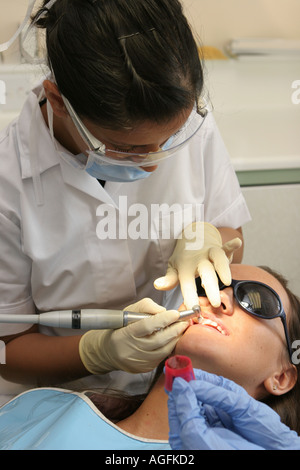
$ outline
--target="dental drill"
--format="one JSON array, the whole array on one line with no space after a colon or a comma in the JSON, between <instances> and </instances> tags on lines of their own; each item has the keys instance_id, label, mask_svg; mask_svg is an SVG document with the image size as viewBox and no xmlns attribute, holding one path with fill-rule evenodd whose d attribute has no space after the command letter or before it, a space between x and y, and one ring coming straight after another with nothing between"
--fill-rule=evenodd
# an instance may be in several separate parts
<instances>
[{"instance_id":1,"label":"dental drill","mask_svg":"<svg viewBox=\"0 0 300 470\"><path fill-rule=\"evenodd\" d=\"M73 310L46 312L41 314L19 315L10 314L4 315L0 315L0 323L37 324L50 327L66 328L87 330L92 329L118 329L145 318L152 317L152 314L132 312L124 310L92 309ZM186 321L195 318L201 318L200 307L197 305L190 310L186 310L179 312L180 316L177 322Z\"/></svg>"}]
</instances>

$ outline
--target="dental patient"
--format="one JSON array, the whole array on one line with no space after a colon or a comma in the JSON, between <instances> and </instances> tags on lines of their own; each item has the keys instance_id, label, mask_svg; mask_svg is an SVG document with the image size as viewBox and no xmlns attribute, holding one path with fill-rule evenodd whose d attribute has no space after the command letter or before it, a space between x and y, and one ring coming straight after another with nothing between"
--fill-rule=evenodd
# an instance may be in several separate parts
<instances>
[{"instance_id":1,"label":"dental patient","mask_svg":"<svg viewBox=\"0 0 300 470\"><path fill-rule=\"evenodd\" d=\"M264 269L243 265L231 265L232 279L237 280L247 280L260 282L270 287L279 295L286 316L287 332L281 318L265 319L249 314L242 306L247 307L243 298L240 305L234 295L234 286L221 289L221 304L219 308L212 307L205 296L199 297L203 322L191 321L185 332L177 343L174 354L190 356L194 368L225 377L242 387L256 400L266 403L280 415L282 422L300 434L300 400L299 365L293 364L291 358L293 341L300 338L300 302L287 288L283 279ZM0 448L23 449L27 448L56 449L84 448L97 449L169 449L168 397L164 388L164 377L162 373L138 409L125 418L113 423L100 412L85 395L50 389L30 391L11 401L0 410ZM278 307L271 298L264 301L270 303L263 306L266 312ZM30 435L30 439L26 442L26 430ZM260 298L253 301L260 307ZM85 416L84 420L80 421L78 416ZM81 414L77 412L80 406Z\"/></svg>"}]
</instances>

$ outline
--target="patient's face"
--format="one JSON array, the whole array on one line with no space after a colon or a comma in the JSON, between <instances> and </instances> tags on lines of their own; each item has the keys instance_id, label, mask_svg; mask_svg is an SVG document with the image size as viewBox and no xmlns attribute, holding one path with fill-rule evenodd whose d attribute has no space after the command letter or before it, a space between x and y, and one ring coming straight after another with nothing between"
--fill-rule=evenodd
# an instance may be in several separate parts
<instances>
[{"instance_id":1,"label":"patient's face","mask_svg":"<svg viewBox=\"0 0 300 470\"><path fill-rule=\"evenodd\" d=\"M200 303L203 316L208 318L218 323L218 327L206 326L199 324L195 324L189 327L176 345L175 353L189 356L192 360L193 366L228 378L240 384L253 396L260 398L264 392L262 384L267 377L283 364L286 345L283 327L280 318L265 320L249 315L239 307L233 296L233 289L229 287L221 291L221 306L217 308L212 307L206 297L200 297ZM268 273L256 267L243 265L231 265L232 278L238 280L251 280L260 281L272 287L278 294L282 301L284 309L288 318L289 312L289 303L287 295L284 289L278 281Z\"/></svg>"}]
</instances>

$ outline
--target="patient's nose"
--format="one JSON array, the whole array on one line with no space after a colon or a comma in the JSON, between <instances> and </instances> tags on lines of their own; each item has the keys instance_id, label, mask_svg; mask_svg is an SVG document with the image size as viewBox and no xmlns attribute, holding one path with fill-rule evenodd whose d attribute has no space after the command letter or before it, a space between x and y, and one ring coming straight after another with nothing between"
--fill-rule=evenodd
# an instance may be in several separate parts
<instances>
[{"instance_id":1,"label":"patient's nose","mask_svg":"<svg viewBox=\"0 0 300 470\"><path fill-rule=\"evenodd\" d=\"M210 303L207 297L199 297L199 299L200 307L204 309L207 308L211 311L212 309L215 314L220 314L232 315L234 312L234 301L233 290L230 286L220 291L220 293L221 303L219 307L213 307Z\"/></svg>"},{"instance_id":2,"label":"patient's nose","mask_svg":"<svg viewBox=\"0 0 300 470\"><path fill-rule=\"evenodd\" d=\"M218 308L222 310L221 311L220 313L228 315L232 315L234 312L234 300L233 289L232 287L228 287L220 291L221 302L221 306Z\"/></svg>"}]
</instances>

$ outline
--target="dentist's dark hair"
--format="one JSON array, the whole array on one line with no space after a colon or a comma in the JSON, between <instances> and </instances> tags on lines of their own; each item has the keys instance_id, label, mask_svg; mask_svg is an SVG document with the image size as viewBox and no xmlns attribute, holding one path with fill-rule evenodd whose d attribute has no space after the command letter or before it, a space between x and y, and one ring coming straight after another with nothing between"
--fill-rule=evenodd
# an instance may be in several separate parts
<instances>
[{"instance_id":1,"label":"dentist's dark hair","mask_svg":"<svg viewBox=\"0 0 300 470\"><path fill-rule=\"evenodd\" d=\"M37 27L46 29L46 43L48 64L53 73L60 92L69 100L78 114L104 127L122 129L147 120L159 123L167 122L191 106L201 96L203 85L203 73L197 46L179 0L57 0L50 9L45 8L49 0L44 0L42 6L31 19Z\"/></svg>"}]
</instances>

